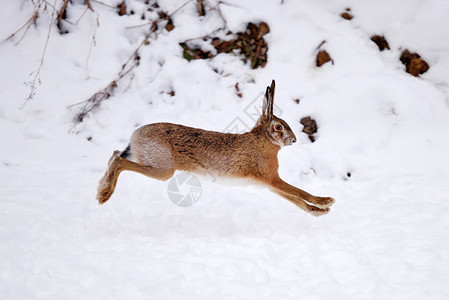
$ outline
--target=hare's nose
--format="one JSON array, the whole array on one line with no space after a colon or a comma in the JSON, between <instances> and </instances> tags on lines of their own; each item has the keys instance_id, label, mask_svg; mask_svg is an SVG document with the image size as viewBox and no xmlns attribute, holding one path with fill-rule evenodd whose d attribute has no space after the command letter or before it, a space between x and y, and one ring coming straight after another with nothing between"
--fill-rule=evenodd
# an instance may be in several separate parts
<instances>
[{"instance_id":1,"label":"hare's nose","mask_svg":"<svg viewBox=\"0 0 449 300\"><path fill-rule=\"evenodd\" d=\"M292 143L295 143L297 141L294 139L292 139Z\"/></svg>"}]
</instances>

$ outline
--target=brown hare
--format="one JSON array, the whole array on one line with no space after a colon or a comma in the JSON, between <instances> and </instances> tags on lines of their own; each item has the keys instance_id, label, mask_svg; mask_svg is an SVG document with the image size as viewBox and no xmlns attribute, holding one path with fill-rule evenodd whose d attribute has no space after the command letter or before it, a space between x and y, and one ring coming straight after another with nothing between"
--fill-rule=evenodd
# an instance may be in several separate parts
<instances>
[{"instance_id":1,"label":"brown hare","mask_svg":"<svg viewBox=\"0 0 449 300\"><path fill-rule=\"evenodd\" d=\"M273 115L273 104L275 88L275 83L273 79L271 87L267 87L263 102L262 115L252 130L242 134L223 133L194 128L168 123L158 123L142 126L133 133L129 146L122 152L115 151L109 161L107 171L99 183L97 198L100 204L105 203L113 194L119 174L123 171L133 171L160 180L167 180L173 176L175 170L181 170L203 174L211 174L218 176L250 179L268 187L274 192L285 198L312 215L319 216L329 212L329 208L334 202L334 198L314 196L285 182L279 177L277 153L284 146L290 145L296 141L296 137L287 123L283 120Z\"/></svg>"}]
</instances>

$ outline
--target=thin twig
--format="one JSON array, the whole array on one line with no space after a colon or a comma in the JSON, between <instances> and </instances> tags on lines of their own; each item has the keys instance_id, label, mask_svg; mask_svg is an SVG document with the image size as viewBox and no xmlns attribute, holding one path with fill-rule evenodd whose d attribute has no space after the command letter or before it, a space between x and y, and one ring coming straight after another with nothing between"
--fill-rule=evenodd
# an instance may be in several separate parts
<instances>
[{"instance_id":1,"label":"thin twig","mask_svg":"<svg viewBox=\"0 0 449 300\"><path fill-rule=\"evenodd\" d=\"M16 36L16 34L20 32L24 27L28 25L29 26L30 26L33 19L34 19L34 14L33 16L29 18L25 24L23 25L17 30L13 33L7 38L2 42L5 42L11 39Z\"/></svg>"},{"instance_id":2,"label":"thin twig","mask_svg":"<svg viewBox=\"0 0 449 300\"><path fill-rule=\"evenodd\" d=\"M315 50L319 50L326 42L326 40L323 40L316 48Z\"/></svg>"},{"instance_id":3,"label":"thin twig","mask_svg":"<svg viewBox=\"0 0 449 300\"><path fill-rule=\"evenodd\" d=\"M184 43L191 42L189 41L201 40L210 38L216 34L218 32L224 30L222 29L226 29L226 27L222 27L215 29L211 32L205 35L199 37L191 38L185 40Z\"/></svg>"},{"instance_id":4,"label":"thin twig","mask_svg":"<svg viewBox=\"0 0 449 300\"><path fill-rule=\"evenodd\" d=\"M103 100L108 98L112 95L114 90L117 86L117 84L115 80L110 83L104 88L96 93L92 96L86 101L85 100L85 104L78 114L75 116L74 123L70 131L74 131L73 130L77 124L81 123L84 119L90 112L95 110L98 109L101 104Z\"/></svg>"},{"instance_id":5,"label":"thin twig","mask_svg":"<svg viewBox=\"0 0 449 300\"><path fill-rule=\"evenodd\" d=\"M99 20L99 14L94 11L93 11L96 15L96 22L94 32L92 36L92 38L89 49L88 54L86 60L85 68L87 71L88 67L88 64L93 47L96 46L96 34L97 30L100 25Z\"/></svg>"},{"instance_id":6,"label":"thin twig","mask_svg":"<svg viewBox=\"0 0 449 300\"><path fill-rule=\"evenodd\" d=\"M97 3L98 4L111 8L116 8L116 6L110 5L100 1L96 0L90 0L89 2ZM86 3L88 2L87 0Z\"/></svg>"},{"instance_id":7,"label":"thin twig","mask_svg":"<svg viewBox=\"0 0 449 300\"><path fill-rule=\"evenodd\" d=\"M100 106L103 100L109 98L117 87L119 81L135 69L139 64L139 58L138 54L143 45L146 45L152 34L157 32L158 28L158 23L166 20L166 18L162 19L158 19L144 25L152 24L150 30L122 66L115 79L110 82L107 86L94 94L88 99L82 102L71 105L68 107L78 106L76 105L84 104L74 118L74 123L70 130L72 133L76 126L80 123L92 112L97 110ZM169 18L175 14L193 0L188 0L169 15L167 18ZM99 2L95 0L90 0L97 3ZM129 64L132 60L133 64Z\"/></svg>"},{"instance_id":8,"label":"thin twig","mask_svg":"<svg viewBox=\"0 0 449 300\"><path fill-rule=\"evenodd\" d=\"M44 3L53 8L56 9L55 5L57 4L53 4L47 1L48 0L43 0Z\"/></svg>"},{"instance_id":9,"label":"thin twig","mask_svg":"<svg viewBox=\"0 0 449 300\"><path fill-rule=\"evenodd\" d=\"M22 106L22 108L31 100L32 100L35 94L36 88L36 82L40 82L40 72L43 65L45 56L53 25L53 21L55 16L55 11L56 11L55 7L56 3L57 0L54 0L53 10L52 13L47 35L46 40L42 54L39 65L36 72L35 73L34 79L30 82L31 88L30 94L29 95L26 100Z\"/></svg>"},{"instance_id":10,"label":"thin twig","mask_svg":"<svg viewBox=\"0 0 449 300\"><path fill-rule=\"evenodd\" d=\"M191 0L186 1L184 4L183 4L170 14L169 13L169 17L171 17L175 14L180 10L185 7L185 6L191 2L193 1Z\"/></svg>"},{"instance_id":11,"label":"thin twig","mask_svg":"<svg viewBox=\"0 0 449 300\"><path fill-rule=\"evenodd\" d=\"M85 2L88 8L93 12L94 12L94 10L90 2L90 0L85 0Z\"/></svg>"},{"instance_id":12,"label":"thin twig","mask_svg":"<svg viewBox=\"0 0 449 300\"><path fill-rule=\"evenodd\" d=\"M70 21L66 20L66 22L70 22L72 25L78 25L81 20L89 9L87 6L82 13L75 22L76 23L72 23Z\"/></svg>"},{"instance_id":13,"label":"thin twig","mask_svg":"<svg viewBox=\"0 0 449 300\"><path fill-rule=\"evenodd\" d=\"M216 10L219 16L223 21L224 25L220 28L218 30L222 29L226 29L227 27L227 21L223 15L222 10L221 12L220 4L222 4L236 7L238 6L228 4L222 1L219 1L215 7L211 8L211 10Z\"/></svg>"},{"instance_id":14,"label":"thin twig","mask_svg":"<svg viewBox=\"0 0 449 300\"><path fill-rule=\"evenodd\" d=\"M221 4L223 4L228 5L228 4L221 1L219 2L218 2L216 6L213 6L208 3L210 2L206 2L206 4L209 8L210 10L215 11L216 11L219 16L223 21L223 26L213 30L213 31L203 36L188 39L183 42L187 42L201 39L208 38L209 38L217 33L218 32L227 29L227 21L224 17L219 6Z\"/></svg>"},{"instance_id":15,"label":"thin twig","mask_svg":"<svg viewBox=\"0 0 449 300\"><path fill-rule=\"evenodd\" d=\"M108 99L112 95L114 91L117 87L117 83L124 77L132 71L139 63L137 59L135 59L139 50L148 40L152 33L153 33L157 30L157 26L153 26L150 32L146 35L144 39L123 65L116 78L112 81L104 88L93 95L85 101L69 106L70 107L80 104L84 104L83 106L75 116L74 119L74 123L70 130L72 133L77 124L81 123L88 114L98 109L104 99ZM128 67L129 62L134 58L134 63Z\"/></svg>"},{"instance_id":16,"label":"thin twig","mask_svg":"<svg viewBox=\"0 0 449 300\"><path fill-rule=\"evenodd\" d=\"M5 42L11 39L17 35L20 31L26 27L25 31L22 36L15 44L16 45L18 45L22 40L24 38L30 27L33 23L36 25L36 21L38 17L38 14L40 10L42 5L45 1L41 0L35 4L32 15L31 16L26 23L22 26L15 32L12 34L7 38L3 41Z\"/></svg>"},{"instance_id":17,"label":"thin twig","mask_svg":"<svg viewBox=\"0 0 449 300\"><path fill-rule=\"evenodd\" d=\"M155 20L158 22L164 21L169 19L180 10L188 4L194 0L189 0L183 3L183 4L170 14L168 14L165 18L161 20L162 19ZM130 26L126 27L126 29L131 29L143 27L145 26L154 24L155 21L150 21L142 24Z\"/></svg>"},{"instance_id":18,"label":"thin twig","mask_svg":"<svg viewBox=\"0 0 449 300\"><path fill-rule=\"evenodd\" d=\"M131 76L131 77L127 86L124 90L124 93L126 93L129 89L130 88L135 77L135 73L134 72Z\"/></svg>"}]
</instances>

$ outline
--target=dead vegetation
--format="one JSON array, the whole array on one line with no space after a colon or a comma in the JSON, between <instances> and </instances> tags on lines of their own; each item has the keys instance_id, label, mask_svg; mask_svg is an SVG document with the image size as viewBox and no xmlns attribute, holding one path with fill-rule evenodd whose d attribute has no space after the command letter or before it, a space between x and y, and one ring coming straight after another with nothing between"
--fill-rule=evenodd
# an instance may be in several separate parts
<instances>
[{"instance_id":1,"label":"dead vegetation","mask_svg":"<svg viewBox=\"0 0 449 300\"><path fill-rule=\"evenodd\" d=\"M199 16L205 16L206 12L205 10L204 1L202 0L197 0L197 9Z\"/></svg>"},{"instance_id":2,"label":"dead vegetation","mask_svg":"<svg viewBox=\"0 0 449 300\"><path fill-rule=\"evenodd\" d=\"M430 67L427 62L423 59L421 57L418 53L412 53L407 49L403 50L399 59L406 67L406 72L416 77L420 77L418 76L428 71ZM375 35L370 38L378 47L379 51L383 51L387 49L390 50L389 44L385 37L380 35Z\"/></svg>"},{"instance_id":3,"label":"dead vegetation","mask_svg":"<svg viewBox=\"0 0 449 300\"><path fill-rule=\"evenodd\" d=\"M300 121L300 123L304 126L302 132L306 133L308 135L309 139L312 143L315 142L316 138L315 138L314 134L317 133L318 127L316 121L309 116L305 117L303 117Z\"/></svg>"},{"instance_id":4,"label":"dead vegetation","mask_svg":"<svg viewBox=\"0 0 449 300\"><path fill-rule=\"evenodd\" d=\"M400 61L406 66L406 72L407 72L416 77L428 71L430 67L426 61L422 59L420 55L416 53L412 53L408 50L407 49L402 52L402 53L400 57Z\"/></svg>"},{"instance_id":5,"label":"dead vegetation","mask_svg":"<svg viewBox=\"0 0 449 300\"><path fill-rule=\"evenodd\" d=\"M61 35L62 34L68 33L68 31L63 29L62 22L63 19L64 21L67 17L67 13L66 9L68 4L70 0L64 0L58 14L57 19L57 26Z\"/></svg>"},{"instance_id":6,"label":"dead vegetation","mask_svg":"<svg viewBox=\"0 0 449 300\"><path fill-rule=\"evenodd\" d=\"M30 93L26 100L22 106L23 107L30 101L34 98L37 89L36 85L41 83L40 74L42 67L44 63L45 56L53 25L53 21L55 17L56 11L55 6L57 1L55 0L53 4L53 8L51 16L51 19L47 34L45 43L39 64L36 70L31 74L35 73L32 81L26 83L30 88ZM43 1L40 1L35 4L35 9L32 17L29 19L34 21L32 22L36 25L36 20L38 16ZM23 38L31 25L31 21L25 31ZM46 10L46 6L45 4L44 10ZM11 35L8 39L12 37Z\"/></svg>"},{"instance_id":7,"label":"dead vegetation","mask_svg":"<svg viewBox=\"0 0 449 300\"><path fill-rule=\"evenodd\" d=\"M196 59L209 59L220 53L234 53L242 56L245 63L249 62L252 69L255 69L259 67L265 67L267 60L267 56L268 46L263 37L265 35L270 31L268 24L262 22L258 24L249 23L245 31L236 33L228 32L228 35L232 35L236 38L228 40L221 40L220 38L207 36L200 38L210 43L216 49L216 55L210 51L203 50L199 47L192 46L192 40L180 44L183 49L183 57L189 61Z\"/></svg>"},{"instance_id":8,"label":"dead vegetation","mask_svg":"<svg viewBox=\"0 0 449 300\"><path fill-rule=\"evenodd\" d=\"M101 105L103 101L111 97L122 79L134 70L140 63L140 57L139 52L142 47L149 44L149 38L164 28L168 31L170 31L167 27L171 20L171 17L181 8L179 8L169 15L161 10L158 13L159 18L145 25L151 25L149 31L142 41L129 57L125 63L124 63L114 79L105 87L95 93L85 101L71 106L82 105L82 106L75 115L73 121L73 125L70 131L74 131L75 127L80 123L91 113L96 111ZM152 8L159 7L158 5L152 4ZM172 91L170 95L174 96L176 92ZM124 4L124 10L126 10L126 4ZM184 3L181 7L182 7L186 4ZM166 26L160 26L161 24Z\"/></svg>"},{"instance_id":9,"label":"dead vegetation","mask_svg":"<svg viewBox=\"0 0 449 300\"><path fill-rule=\"evenodd\" d=\"M43 0L39 0L34 3L34 8L32 13L29 19L28 19L26 23L13 33L7 38L4 40L6 41L10 40L16 37L18 33L23 31L22 35L15 44L18 45L25 36L31 26L32 25L37 26L37 19L39 18L39 14L46 11L47 9L47 2Z\"/></svg>"},{"instance_id":10,"label":"dead vegetation","mask_svg":"<svg viewBox=\"0 0 449 300\"><path fill-rule=\"evenodd\" d=\"M235 91L237 96L240 98L244 97L243 96L243 95L239 87L239 83L237 82L234 87L235 87Z\"/></svg>"},{"instance_id":11,"label":"dead vegetation","mask_svg":"<svg viewBox=\"0 0 449 300\"><path fill-rule=\"evenodd\" d=\"M320 67L326 63L331 62L332 62L333 65L333 61L329 54L326 50L320 50L317 55L316 58L316 66L319 67Z\"/></svg>"},{"instance_id":12,"label":"dead vegetation","mask_svg":"<svg viewBox=\"0 0 449 300\"><path fill-rule=\"evenodd\" d=\"M208 59L213 57L214 56L210 51L202 50L201 48L189 47L187 43L180 43L180 45L183 49L183 57L188 61L200 59Z\"/></svg>"},{"instance_id":13,"label":"dead vegetation","mask_svg":"<svg viewBox=\"0 0 449 300\"><path fill-rule=\"evenodd\" d=\"M210 12L215 11L223 21L224 25L216 31L226 32L228 38L222 39L213 35L188 40L180 44L184 58L189 61L199 59L210 59L221 53L240 55L245 63L249 63L253 69L266 67L268 47L264 37L271 30L266 22L254 23L248 23L244 31L235 33L228 30L225 20L220 10L221 1L214 7L209 2L201 0L188 0L170 14L162 10L156 0L145 0L146 9L141 16L142 21L149 18L149 22L134 27L148 26L149 30L143 41L128 58L113 80L102 89L98 91L86 100L75 105L83 105L75 116L73 128L82 121L92 112L98 109L103 101L111 97L118 86L121 79L131 72L138 66L140 61L139 50L144 45L148 45L151 36L157 37L156 33L164 29L169 32L176 28L171 17L188 3L194 2L199 16L204 16ZM34 9L30 17L24 25L8 37L5 41L17 38L16 44L20 43L32 25L37 26L37 20L42 12L52 9L51 18L46 40L39 66L32 74L33 80L26 83L31 89L30 93L25 104L34 97L37 85L40 84L40 71L43 65L47 46L53 24L56 24L60 34L68 33L66 24L77 24L82 17L75 23L71 23L68 19L71 0L54 0L53 5L46 0L34 0ZM405 50L401 53L400 60L406 67L406 71L414 76L418 76L429 70L429 64L418 54ZM97 27L99 26L98 15L92 7L91 1L99 5L104 5L114 9L119 16L131 15L136 12L127 8L126 0L121 1L115 6L107 5L102 2L93 0L84 0L85 12L89 10L97 14ZM327 42L324 40L316 49L315 65L320 67L329 62L334 63L333 59L324 46ZM314 135L317 131L317 124L311 117L301 118L301 122L304 126L303 131L308 134L310 141L315 141ZM378 46L379 51L390 50L389 44L383 35L375 35L370 38ZM199 39L208 42L214 50L204 50L194 41ZM349 21L354 18L350 8L347 8L340 16ZM244 97L238 83L235 83L235 92L238 97ZM158 19L152 21L149 16L155 16L146 12L157 12ZM92 39L91 49L95 44L95 29ZM294 99L295 103L300 104L300 99ZM169 95L174 96L175 91L171 91ZM90 55L90 49L87 59L86 66ZM21 37L17 37L19 33L23 33ZM60 3L59 7L55 6Z\"/></svg>"},{"instance_id":14,"label":"dead vegetation","mask_svg":"<svg viewBox=\"0 0 449 300\"><path fill-rule=\"evenodd\" d=\"M384 36L379 35L375 35L371 37L371 40L378 46L379 50L379 51L383 51L386 49L390 50L390 46L389 46L388 42Z\"/></svg>"},{"instance_id":15,"label":"dead vegetation","mask_svg":"<svg viewBox=\"0 0 449 300\"><path fill-rule=\"evenodd\" d=\"M117 12L119 16L122 16L127 15L127 10L126 3L127 2L123 1L121 3L117 5Z\"/></svg>"},{"instance_id":16,"label":"dead vegetation","mask_svg":"<svg viewBox=\"0 0 449 300\"><path fill-rule=\"evenodd\" d=\"M331 62L333 66L334 62L330 55L326 50L322 50L321 48L326 44L326 40L325 40L320 43L320 44L316 49L318 52L316 56L316 58L315 63L317 67L320 67L325 64L329 62Z\"/></svg>"},{"instance_id":17,"label":"dead vegetation","mask_svg":"<svg viewBox=\"0 0 449 300\"><path fill-rule=\"evenodd\" d=\"M34 76L32 80L24 83L25 85L30 87L30 92L22 107L26 105L29 101L33 99L36 93L37 85L41 85L40 73L43 66L47 48L55 19L56 19L56 25L61 34L67 33L69 31L63 30L62 23L67 17L67 7L70 0L63 0L59 12L56 7L57 0L51 3L46 0L37 0L32 2L34 5L33 11L30 17L25 24L5 39L4 42L15 39L20 32L23 32L22 36L14 44L18 45L24 38L32 25L37 26L37 21L39 18L40 14L46 12L49 7L51 8L51 15L46 38L39 65L35 71L31 72L30 76ZM84 3L89 10L94 11L89 0L85 0Z\"/></svg>"},{"instance_id":18,"label":"dead vegetation","mask_svg":"<svg viewBox=\"0 0 449 300\"><path fill-rule=\"evenodd\" d=\"M351 9L350 8L346 8L345 10L346 11L340 14L340 15L343 19L347 20L351 20L355 17L350 13L351 11Z\"/></svg>"},{"instance_id":19,"label":"dead vegetation","mask_svg":"<svg viewBox=\"0 0 449 300\"><path fill-rule=\"evenodd\" d=\"M114 91L117 86L117 83L114 79L112 82L107 85L107 86L90 97L82 108L79 112L74 118L74 123L75 125L80 123L83 122L84 118L91 112L97 110L100 106L102 101L109 98L111 96L112 96Z\"/></svg>"}]
</instances>

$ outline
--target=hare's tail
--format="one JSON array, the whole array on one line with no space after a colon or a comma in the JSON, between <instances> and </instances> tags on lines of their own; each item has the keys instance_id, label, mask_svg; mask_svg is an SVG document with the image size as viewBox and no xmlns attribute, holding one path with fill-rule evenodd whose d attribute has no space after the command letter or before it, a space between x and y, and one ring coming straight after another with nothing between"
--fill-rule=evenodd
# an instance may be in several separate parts
<instances>
[{"instance_id":1,"label":"hare's tail","mask_svg":"<svg viewBox=\"0 0 449 300\"><path fill-rule=\"evenodd\" d=\"M129 144L126 149L120 153L120 157L127 159L130 158L132 153L131 152L131 148Z\"/></svg>"}]
</instances>

